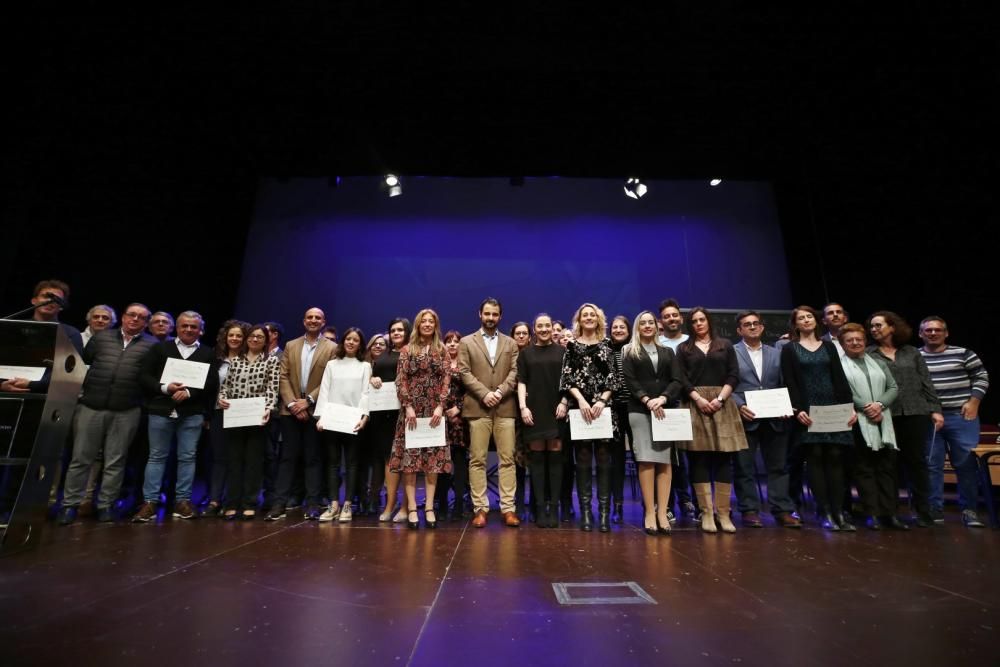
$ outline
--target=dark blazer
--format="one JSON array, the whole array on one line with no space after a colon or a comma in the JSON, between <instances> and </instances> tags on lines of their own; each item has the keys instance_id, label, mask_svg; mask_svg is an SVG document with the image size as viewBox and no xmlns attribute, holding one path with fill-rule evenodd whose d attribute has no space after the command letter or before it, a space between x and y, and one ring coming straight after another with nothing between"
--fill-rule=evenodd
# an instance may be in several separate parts
<instances>
[{"instance_id":1,"label":"dark blazer","mask_svg":"<svg viewBox=\"0 0 1000 667\"><path fill-rule=\"evenodd\" d=\"M628 402L628 412L635 413L648 414L650 410L641 402L644 397L654 398L662 396L667 398L667 404L663 407L671 407L679 398L683 383L683 373L676 355L669 348L658 346L658 363L655 371L648 353L640 347L640 357L634 358L623 349L621 355L625 385L631 393Z\"/></svg>"},{"instance_id":2,"label":"dark blazer","mask_svg":"<svg viewBox=\"0 0 1000 667\"><path fill-rule=\"evenodd\" d=\"M213 348L203 345L199 346L187 361L206 363L211 364L204 389L189 388L190 398L178 403L161 391L160 380L167 358L183 359L174 340L156 343L144 359L140 381L147 396L147 407L149 414L166 417L175 409L180 417L186 417L201 414L209 418L218 394L218 378L217 361Z\"/></svg>"},{"instance_id":3,"label":"dark blazer","mask_svg":"<svg viewBox=\"0 0 1000 667\"><path fill-rule=\"evenodd\" d=\"M782 378L781 355L779 351L773 347L766 344L762 345L762 366L763 378L758 376L747 347L742 340L733 345L739 366L739 381L733 392L732 397L738 408L746 404L745 395L746 391L773 389L785 386ZM766 423L776 431L784 431L784 422L780 419L756 419L749 422L743 420L744 430L749 431L756 430L761 423Z\"/></svg>"},{"instance_id":4,"label":"dark blazer","mask_svg":"<svg viewBox=\"0 0 1000 667\"><path fill-rule=\"evenodd\" d=\"M794 340L781 349L781 363L782 375L789 392L793 409L797 412L809 410L810 404L806 392L800 364L794 348ZM834 391L835 400L840 404L849 403L853 405L853 396L847 379L842 367L837 349L830 341L821 341L830 360L829 369Z\"/></svg>"}]
</instances>

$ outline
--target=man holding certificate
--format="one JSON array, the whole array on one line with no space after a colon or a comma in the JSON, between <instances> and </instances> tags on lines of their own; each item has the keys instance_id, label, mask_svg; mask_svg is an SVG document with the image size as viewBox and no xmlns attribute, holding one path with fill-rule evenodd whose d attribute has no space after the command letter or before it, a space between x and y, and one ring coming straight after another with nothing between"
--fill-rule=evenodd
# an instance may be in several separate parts
<instances>
[{"instance_id":1,"label":"man holding certificate","mask_svg":"<svg viewBox=\"0 0 1000 667\"><path fill-rule=\"evenodd\" d=\"M801 528L801 522L793 513L796 507L789 494L789 475L787 467L788 431L787 418L792 416L791 404L782 379L779 351L771 346L763 344L764 323L759 314L753 311L743 311L736 316L737 331L742 339L734 345L739 369L738 383L731 396L740 413L749 448L738 452L735 461L735 482L738 507L745 527L763 527L760 515L760 500L756 484L754 462L757 450L761 452L767 470L767 498L770 510L779 525L789 528ZM757 413L747 404L751 401Z\"/></svg>"},{"instance_id":2,"label":"man holding certificate","mask_svg":"<svg viewBox=\"0 0 1000 667\"><path fill-rule=\"evenodd\" d=\"M144 360L141 382L147 395L148 425L150 452L145 471L143 489L144 501L132 521L144 523L155 519L166 464L174 437L177 442L176 500L172 516L184 519L194 519L196 514L191 498L198 441L218 392L218 377L213 368L215 357L212 348L201 345L199 340L204 330L204 321L199 313L188 310L177 317L177 338L154 345Z\"/></svg>"}]
</instances>

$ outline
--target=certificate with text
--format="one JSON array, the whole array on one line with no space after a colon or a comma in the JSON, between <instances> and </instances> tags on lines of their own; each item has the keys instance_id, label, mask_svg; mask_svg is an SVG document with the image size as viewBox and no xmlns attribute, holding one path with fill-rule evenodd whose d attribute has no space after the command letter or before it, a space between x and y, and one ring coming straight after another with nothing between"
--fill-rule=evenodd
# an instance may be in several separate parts
<instances>
[{"instance_id":1,"label":"certificate with text","mask_svg":"<svg viewBox=\"0 0 1000 667\"><path fill-rule=\"evenodd\" d=\"M45 367L25 366L0 365L0 379L7 379L22 378L31 381L40 381L44 375Z\"/></svg>"},{"instance_id":2,"label":"certificate with text","mask_svg":"<svg viewBox=\"0 0 1000 667\"><path fill-rule=\"evenodd\" d=\"M369 412L396 410L400 408L395 382L383 382L379 389L369 388Z\"/></svg>"},{"instance_id":3,"label":"certificate with text","mask_svg":"<svg viewBox=\"0 0 1000 667\"><path fill-rule=\"evenodd\" d=\"M600 417L587 424L584 420L579 409L575 409L568 412L571 435L571 440L600 440L613 438L613 428L611 410L607 409L602 410Z\"/></svg>"},{"instance_id":4,"label":"certificate with text","mask_svg":"<svg viewBox=\"0 0 1000 667\"><path fill-rule=\"evenodd\" d=\"M209 363L188 361L183 359L167 358L160 379L160 385L168 385L172 383L183 383L186 387L200 389L204 389L210 367Z\"/></svg>"},{"instance_id":5,"label":"certificate with text","mask_svg":"<svg viewBox=\"0 0 1000 667\"><path fill-rule=\"evenodd\" d=\"M340 404L328 403L324 408L319 421L324 430L333 431L347 434L356 435L355 427L362 418L362 412L360 408Z\"/></svg>"},{"instance_id":6,"label":"certificate with text","mask_svg":"<svg viewBox=\"0 0 1000 667\"><path fill-rule=\"evenodd\" d=\"M446 445L446 419L442 418L437 427L430 427L431 418L416 418L416 428L412 430L408 428L404 428L405 436L405 449L414 449L430 447L440 447Z\"/></svg>"},{"instance_id":7,"label":"certificate with text","mask_svg":"<svg viewBox=\"0 0 1000 667\"><path fill-rule=\"evenodd\" d=\"M659 419L651 413L652 431L652 438L653 442L672 441L689 441L693 439L691 416L689 409L664 409L664 419Z\"/></svg>"},{"instance_id":8,"label":"certificate with text","mask_svg":"<svg viewBox=\"0 0 1000 667\"><path fill-rule=\"evenodd\" d=\"M787 388L779 388L777 389L749 391L745 392L746 405L758 419L786 417L794 414Z\"/></svg>"},{"instance_id":9,"label":"certificate with text","mask_svg":"<svg viewBox=\"0 0 1000 667\"><path fill-rule=\"evenodd\" d=\"M266 408L266 399L262 397L254 397L252 398L230 399L228 408L223 411L223 428L233 428L262 425Z\"/></svg>"},{"instance_id":10,"label":"certificate with text","mask_svg":"<svg viewBox=\"0 0 1000 667\"><path fill-rule=\"evenodd\" d=\"M820 406L812 406L809 411L809 415L813 422L808 428L809 432L817 433L832 432L840 432L852 430L847 424L854 412L853 404L847 403L838 405Z\"/></svg>"}]
</instances>

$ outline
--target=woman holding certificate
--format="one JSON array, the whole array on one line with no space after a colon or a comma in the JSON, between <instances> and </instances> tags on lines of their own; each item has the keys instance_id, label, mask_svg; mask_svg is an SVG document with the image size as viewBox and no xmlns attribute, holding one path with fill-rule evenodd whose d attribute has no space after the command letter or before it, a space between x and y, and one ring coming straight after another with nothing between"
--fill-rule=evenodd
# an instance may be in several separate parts
<instances>
[{"instance_id":1,"label":"woman holding certificate","mask_svg":"<svg viewBox=\"0 0 1000 667\"><path fill-rule=\"evenodd\" d=\"M389 466L390 471L401 474L407 503L407 524L412 530L419 527L416 497L416 474L423 471L425 478L425 527L437 528L434 500L438 473L449 473L452 468L450 453L445 433L444 415L449 394L450 366L444 346L441 341L439 318L432 309L424 309L415 316L415 327L408 344L400 351L396 382L401 411L398 419ZM441 445L412 447L408 441L407 432L412 433L413 440L434 439L435 430L440 432ZM418 425L418 419L427 421Z\"/></svg>"},{"instance_id":2,"label":"woman holding certificate","mask_svg":"<svg viewBox=\"0 0 1000 667\"><path fill-rule=\"evenodd\" d=\"M384 481L386 489L386 502L384 510L378 517L381 522L392 521L397 524L406 520L406 513L401 505L397 506L397 494L399 483L399 475L389 469L388 463L391 453L400 412L398 408L372 411L369 429L370 452L373 462L372 493L377 495L381 490ZM370 383L373 390L381 390L384 383L395 383L401 347L407 343L411 333L411 323L405 318L396 318L389 322L388 332L389 348L383 352L379 352L373 348L372 375Z\"/></svg>"},{"instance_id":3,"label":"woman holding certificate","mask_svg":"<svg viewBox=\"0 0 1000 667\"><path fill-rule=\"evenodd\" d=\"M628 416L631 426L633 453L638 465L638 474L644 503L644 529L648 535L669 534L671 529L667 513L671 478L671 442L657 441L652 436L652 418L662 419L664 407L672 405L680 396L683 383L680 365L672 350L658 343L657 316L650 311L643 311L636 318L634 326L635 335L622 350L622 361L625 386L629 393Z\"/></svg>"},{"instance_id":4,"label":"woman holding certificate","mask_svg":"<svg viewBox=\"0 0 1000 667\"><path fill-rule=\"evenodd\" d=\"M545 313L535 317L534 325L535 339L534 344L522 349L518 356L518 395L523 437L529 449L532 491L536 523L540 528L554 528L558 526L557 505L562 484L564 462L558 422L566 417L566 407L560 400L559 387L564 351L562 347L553 341L552 319Z\"/></svg>"},{"instance_id":5,"label":"woman holding certificate","mask_svg":"<svg viewBox=\"0 0 1000 667\"><path fill-rule=\"evenodd\" d=\"M799 446L803 448L808 466L809 483L817 504L817 515L821 517L821 526L832 531L854 531L855 527L842 512L846 487L845 476L844 449L854 444L852 429L858 417L854 414L843 424L843 430L809 429L814 423L810 409L818 406L853 405L852 393L842 366L837 349L832 342L817 337L818 312L808 306L800 306L792 311L790 323L790 342L781 349L782 375L787 387L796 419L800 425Z\"/></svg>"},{"instance_id":6,"label":"woman holding certificate","mask_svg":"<svg viewBox=\"0 0 1000 667\"><path fill-rule=\"evenodd\" d=\"M613 399L613 408L616 414L620 430L619 435L613 443L611 453L611 477L612 523L623 523L623 514L626 450L626 440L631 442L633 438L628 415L629 391L623 380L623 349L632 339L632 325L624 315L617 315L612 320L610 330L610 343L615 355L616 369L620 378L620 390L615 392Z\"/></svg>"},{"instance_id":7,"label":"woman holding certificate","mask_svg":"<svg viewBox=\"0 0 1000 667\"><path fill-rule=\"evenodd\" d=\"M209 424L209 449L211 464L207 492L209 501L200 514L206 517L217 517L222 510L223 491L227 480L227 440L223 425L223 408L221 402L218 398ZM249 323L232 319L226 321L218 332L214 349L217 357L216 366L220 387L219 399L223 398L222 389L233 361L245 355ZM237 513L234 509L226 513L225 518L234 519ZM239 491L230 489L229 496Z\"/></svg>"},{"instance_id":8,"label":"woman holding certificate","mask_svg":"<svg viewBox=\"0 0 1000 667\"><path fill-rule=\"evenodd\" d=\"M856 444L853 471L860 498L868 516L867 525L871 530L879 530L884 527L902 530L910 529L895 516L898 494L896 437L893 426L893 416L890 410L898 395L895 379L883 361L865 353L866 340L864 327L856 323L847 323L840 328L838 338L845 352L842 365L852 391L854 406L860 412L853 430Z\"/></svg>"},{"instance_id":9,"label":"woman holding certificate","mask_svg":"<svg viewBox=\"0 0 1000 667\"><path fill-rule=\"evenodd\" d=\"M228 481L229 491L226 503L225 518L234 519L239 511L243 520L251 520L255 517L258 498L261 489L264 454L268 439L267 424L271 411L277 404L279 395L280 363L279 357L267 353L268 332L264 325L256 325L249 328L246 338L246 354L230 361L229 369L220 391L219 404L224 411L230 409L233 401L247 399L263 399L263 407L258 424L224 429L228 464Z\"/></svg>"},{"instance_id":10,"label":"woman holding certificate","mask_svg":"<svg viewBox=\"0 0 1000 667\"><path fill-rule=\"evenodd\" d=\"M705 308L695 307L687 315L687 326L690 337L678 346L677 354L683 374L683 392L687 397L691 416L693 441L679 442L678 446L687 449L691 483L697 495L701 512L701 530L714 534L720 527L723 532L732 533L736 530L730 515L734 453L748 447L737 405L728 400L738 382L739 368L735 351L729 339L715 337L710 314ZM713 479L714 483L714 513L713 508Z\"/></svg>"},{"instance_id":11,"label":"woman holding certificate","mask_svg":"<svg viewBox=\"0 0 1000 667\"><path fill-rule=\"evenodd\" d=\"M592 498L592 463L596 453L599 518L599 531L604 532L610 531L610 445L618 433L617 418L613 410L607 409L614 391L619 388L620 379L616 370L614 355L606 335L606 319L602 310L592 303L585 303L577 309L573 319L574 340L568 343L563 361L560 383L560 390L569 409L578 411L578 415L570 413L572 439L576 448L576 477L578 498L580 505L580 528L588 532L593 529ZM610 420L610 428L602 438L578 438L572 436L572 423L578 417L583 428L597 426L598 420Z\"/></svg>"},{"instance_id":12,"label":"woman holding certificate","mask_svg":"<svg viewBox=\"0 0 1000 667\"><path fill-rule=\"evenodd\" d=\"M327 448L328 485L331 503L319 518L321 522L337 520L341 523L348 523L353 519L352 494L355 488L358 468L359 432L368 422L368 396L372 371L371 366L360 358L364 345L364 335L359 329L352 327L346 331L333 359L326 364L314 412L323 441ZM346 469L345 500L342 507L339 502L341 476L340 471L342 458Z\"/></svg>"}]
</instances>

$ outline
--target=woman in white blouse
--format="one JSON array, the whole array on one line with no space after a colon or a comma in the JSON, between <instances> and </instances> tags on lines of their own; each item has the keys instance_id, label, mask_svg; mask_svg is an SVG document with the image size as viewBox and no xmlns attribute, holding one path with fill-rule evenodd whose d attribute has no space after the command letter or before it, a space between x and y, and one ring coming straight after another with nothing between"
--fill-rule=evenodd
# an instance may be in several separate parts
<instances>
[{"instance_id":1,"label":"woman in white blouse","mask_svg":"<svg viewBox=\"0 0 1000 667\"><path fill-rule=\"evenodd\" d=\"M358 433L368 421L368 397L372 368L370 364L362 360L365 347L364 335L360 329L353 327L346 331L333 359L326 365L314 414L317 419L317 429L322 432L322 439L328 450L327 467L331 504L318 520L346 523L352 520L351 492L356 486L360 437ZM347 426L352 430L325 430L334 427L333 405L345 406L356 409L360 412L355 423ZM339 502L341 479L341 461L343 457L346 470L345 500L342 506Z\"/></svg>"}]
</instances>

